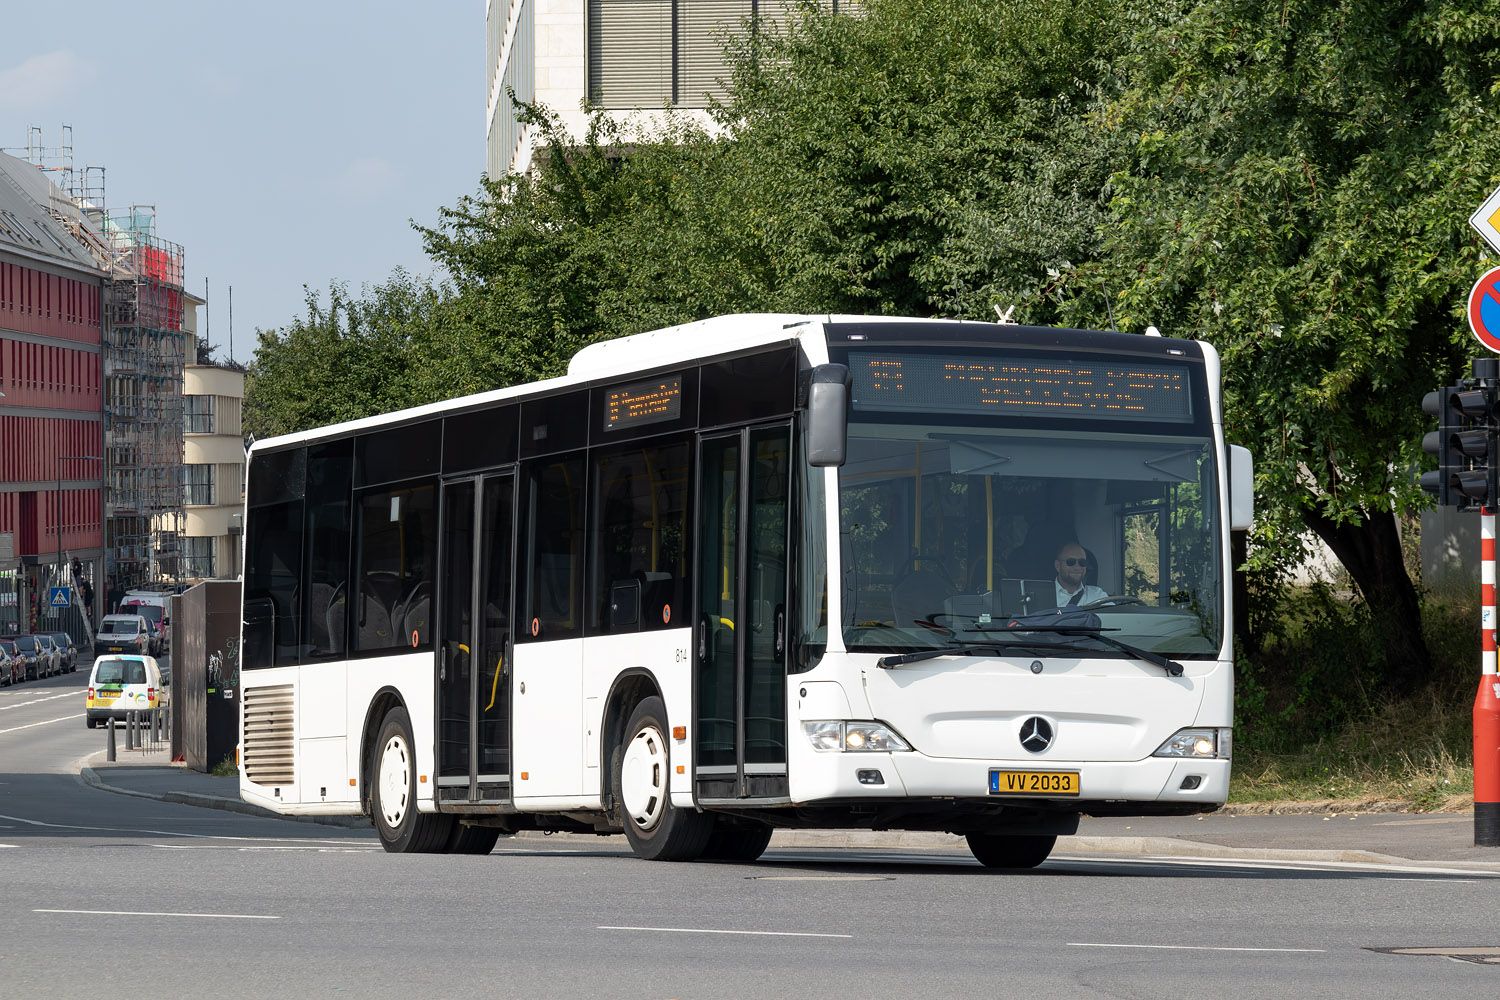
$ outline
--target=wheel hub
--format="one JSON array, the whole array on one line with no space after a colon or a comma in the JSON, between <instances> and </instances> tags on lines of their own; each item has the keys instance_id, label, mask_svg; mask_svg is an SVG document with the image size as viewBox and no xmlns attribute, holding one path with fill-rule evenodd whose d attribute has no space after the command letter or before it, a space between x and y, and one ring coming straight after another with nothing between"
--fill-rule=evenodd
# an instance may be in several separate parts
<instances>
[{"instance_id":1,"label":"wheel hub","mask_svg":"<svg viewBox=\"0 0 1500 1000\"><path fill-rule=\"evenodd\" d=\"M404 740L394 735L385 743L380 760L379 773L380 806L383 818L390 829L398 829L407 814L410 783L410 757Z\"/></svg>"},{"instance_id":2,"label":"wheel hub","mask_svg":"<svg viewBox=\"0 0 1500 1000\"><path fill-rule=\"evenodd\" d=\"M654 829L664 815L666 804L668 765L666 743L661 731L654 726L645 726L627 745L623 756L621 772L621 791L624 808L637 828L643 831Z\"/></svg>"}]
</instances>

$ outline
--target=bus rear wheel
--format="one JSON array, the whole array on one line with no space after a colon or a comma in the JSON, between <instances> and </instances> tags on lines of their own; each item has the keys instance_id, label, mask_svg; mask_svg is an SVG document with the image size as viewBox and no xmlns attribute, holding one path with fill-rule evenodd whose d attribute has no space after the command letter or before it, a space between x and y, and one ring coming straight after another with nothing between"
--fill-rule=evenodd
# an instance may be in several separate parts
<instances>
[{"instance_id":1,"label":"bus rear wheel","mask_svg":"<svg viewBox=\"0 0 1500 1000\"><path fill-rule=\"evenodd\" d=\"M488 855L497 842L501 832L498 828L477 826L454 823L454 828L445 846L444 853L467 855Z\"/></svg>"},{"instance_id":2,"label":"bus rear wheel","mask_svg":"<svg viewBox=\"0 0 1500 1000\"><path fill-rule=\"evenodd\" d=\"M715 826L700 859L730 862L753 862L763 854L769 844L773 832L772 827L759 823L732 826L720 819Z\"/></svg>"},{"instance_id":3,"label":"bus rear wheel","mask_svg":"<svg viewBox=\"0 0 1500 1000\"><path fill-rule=\"evenodd\" d=\"M392 853L434 853L444 850L452 833L453 817L417 812L416 765L409 715L403 707L395 707L388 712L379 730L372 770L372 819L385 850Z\"/></svg>"},{"instance_id":4,"label":"bus rear wheel","mask_svg":"<svg viewBox=\"0 0 1500 1000\"><path fill-rule=\"evenodd\" d=\"M1035 868L1045 861L1055 845L1057 837L1053 835L1002 835L979 833L969 833L966 838L971 851L977 860L987 868L1024 869Z\"/></svg>"},{"instance_id":5,"label":"bus rear wheel","mask_svg":"<svg viewBox=\"0 0 1500 1000\"><path fill-rule=\"evenodd\" d=\"M634 853L643 859L663 861L691 861L702 854L713 830L713 817L707 814L679 809L671 804L669 790L671 764L665 706L660 697L652 696L641 701L632 713L626 728L624 742L613 750L612 773L614 797L621 807L626 837Z\"/></svg>"}]
</instances>

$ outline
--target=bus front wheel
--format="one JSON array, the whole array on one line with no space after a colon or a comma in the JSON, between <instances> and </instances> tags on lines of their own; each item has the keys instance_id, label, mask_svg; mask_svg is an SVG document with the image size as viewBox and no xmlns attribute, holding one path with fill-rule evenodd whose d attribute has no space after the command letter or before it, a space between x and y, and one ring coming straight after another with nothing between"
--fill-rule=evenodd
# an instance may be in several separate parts
<instances>
[{"instance_id":1,"label":"bus front wheel","mask_svg":"<svg viewBox=\"0 0 1500 1000\"><path fill-rule=\"evenodd\" d=\"M372 818L385 851L396 853L435 853L444 849L452 832L453 817L417 812L416 763L409 716L405 708L397 707L388 712L379 730L373 763Z\"/></svg>"},{"instance_id":2,"label":"bus front wheel","mask_svg":"<svg viewBox=\"0 0 1500 1000\"><path fill-rule=\"evenodd\" d=\"M971 851L977 860L987 868L1027 869L1036 867L1046 860L1055 845L1057 837L1053 835L1002 835L979 833L969 833L966 838Z\"/></svg>"},{"instance_id":3,"label":"bus front wheel","mask_svg":"<svg viewBox=\"0 0 1500 1000\"><path fill-rule=\"evenodd\" d=\"M660 697L652 696L641 701L634 710L625 729L625 741L614 750L612 772L614 797L620 804L626 836L634 853L643 859L665 861L691 861L703 853L713 829L713 816L677 808L671 804L669 790L671 764L665 706Z\"/></svg>"}]
</instances>

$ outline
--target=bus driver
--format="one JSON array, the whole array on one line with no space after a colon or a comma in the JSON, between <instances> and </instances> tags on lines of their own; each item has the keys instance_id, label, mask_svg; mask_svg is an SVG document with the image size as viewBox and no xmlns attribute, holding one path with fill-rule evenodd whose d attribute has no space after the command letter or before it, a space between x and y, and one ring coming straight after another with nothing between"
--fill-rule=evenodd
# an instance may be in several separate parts
<instances>
[{"instance_id":1,"label":"bus driver","mask_svg":"<svg viewBox=\"0 0 1500 1000\"><path fill-rule=\"evenodd\" d=\"M1088 557L1083 547L1078 542L1066 542L1058 549L1054 560L1057 607L1086 605L1109 596L1101 587L1083 583L1088 567Z\"/></svg>"}]
</instances>

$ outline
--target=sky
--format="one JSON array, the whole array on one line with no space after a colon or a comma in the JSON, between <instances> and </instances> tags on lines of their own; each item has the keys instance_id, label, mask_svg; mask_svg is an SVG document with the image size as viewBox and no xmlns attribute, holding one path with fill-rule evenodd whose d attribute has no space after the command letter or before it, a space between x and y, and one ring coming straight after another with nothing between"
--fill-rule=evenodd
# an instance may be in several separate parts
<instances>
[{"instance_id":1,"label":"sky","mask_svg":"<svg viewBox=\"0 0 1500 1000\"><path fill-rule=\"evenodd\" d=\"M197 321L221 358L230 352L229 288L233 288L233 358L246 363L254 351L256 329L282 327L304 312L304 285L324 293L336 281L353 290L386 280L397 266L422 275L433 272L410 221L433 226L441 209L476 191L485 165L485 12L483 0L314 0L241 3L165 0L120 2L23 0L6 6L0 61L0 148L24 158L29 126L41 127L41 145L61 147L64 124L72 127L73 166L104 166L107 207L115 214L134 204L156 206L156 236L183 246L188 290L209 298Z\"/></svg>"}]
</instances>

